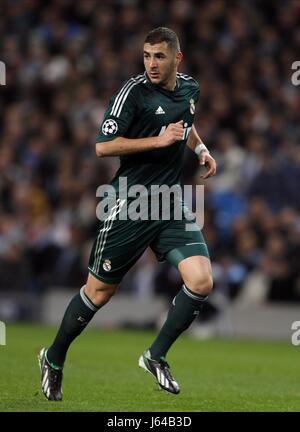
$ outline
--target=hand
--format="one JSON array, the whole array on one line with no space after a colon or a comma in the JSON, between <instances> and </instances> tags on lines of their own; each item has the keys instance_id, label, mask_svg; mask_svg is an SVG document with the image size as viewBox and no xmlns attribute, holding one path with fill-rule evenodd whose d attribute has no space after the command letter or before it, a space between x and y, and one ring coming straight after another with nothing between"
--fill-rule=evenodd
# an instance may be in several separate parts
<instances>
[{"instance_id":1,"label":"hand","mask_svg":"<svg viewBox=\"0 0 300 432\"><path fill-rule=\"evenodd\" d=\"M202 167L204 164L207 170L208 171L204 174L199 176L204 179L213 176L216 174L216 170L217 166L215 159L211 156L209 152L205 150L203 150L199 155L199 163Z\"/></svg>"},{"instance_id":2,"label":"hand","mask_svg":"<svg viewBox=\"0 0 300 432\"><path fill-rule=\"evenodd\" d=\"M164 133L158 137L159 147L166 147L174 143L183 139L183 120L180 121L176 123L170 123L167 127Z\"/></svg>"}]
</instances>

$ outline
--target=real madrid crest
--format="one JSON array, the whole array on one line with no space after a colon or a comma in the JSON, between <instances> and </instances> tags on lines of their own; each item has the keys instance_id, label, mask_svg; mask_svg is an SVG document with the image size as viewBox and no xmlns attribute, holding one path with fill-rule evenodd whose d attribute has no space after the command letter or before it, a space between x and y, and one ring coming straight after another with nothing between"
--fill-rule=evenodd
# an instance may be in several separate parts
<instances>
[{"instance_id":1,"label":"real madrid crest","mask_svg":"<svg viewBox=\"0 0 300 432\"><path fill-rule=\"evenodd\" d=\"M111 261L109 259L105 259L103 265L103 269L106 271L110 271L111 269Z\"/></svg>"},{"instance_id":2,"label":"real madrid crest","mask_svg":"<svg viewBox=\"0 0 300 432\"><path fill-rule=\"evenodd\" d=\"M190 113L193 114L195 113L195 102L193 98L191 98L190 101Z\"/></svg>"}]
</instances>

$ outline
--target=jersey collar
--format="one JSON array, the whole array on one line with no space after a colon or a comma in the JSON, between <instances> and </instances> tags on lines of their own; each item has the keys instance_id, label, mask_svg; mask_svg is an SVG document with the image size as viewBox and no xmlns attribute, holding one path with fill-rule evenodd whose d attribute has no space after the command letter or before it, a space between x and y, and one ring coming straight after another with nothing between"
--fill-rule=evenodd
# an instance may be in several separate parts
<instances>
[{"instance_id":1,"label":"jersey collar","mask_svg":"<svg viewBox=\"0 0 300 432\"><path fill-rule=\"evenodd\" d=\"M176 85L174 90L173 91L164 89L158 85L153 84L149 78L145 70L144 74L146 81L149 86L154 88L166 94L170 95L174 95L179 88L180 86L180 81L177 75L176 78Z\"/></svg>"}]
</instances>

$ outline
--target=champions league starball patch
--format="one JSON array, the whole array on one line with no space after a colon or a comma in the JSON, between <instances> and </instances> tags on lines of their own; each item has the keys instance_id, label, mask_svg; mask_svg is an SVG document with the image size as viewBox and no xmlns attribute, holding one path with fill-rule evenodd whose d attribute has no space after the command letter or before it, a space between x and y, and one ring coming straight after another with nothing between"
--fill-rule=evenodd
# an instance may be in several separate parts
<instances>
[{"instance_id":1,"label":"champions league starball patch","mask_svg":"<svg viewBox=\"0 0 300 432\"><path fill-rule=\"evenodd\" d=\"M102 128L102 133L105 135L109 135L114 134L117 132L118 128L118 126L115 120L111 119L108 119L103 123Z\"/></svg>"}]
</instances>

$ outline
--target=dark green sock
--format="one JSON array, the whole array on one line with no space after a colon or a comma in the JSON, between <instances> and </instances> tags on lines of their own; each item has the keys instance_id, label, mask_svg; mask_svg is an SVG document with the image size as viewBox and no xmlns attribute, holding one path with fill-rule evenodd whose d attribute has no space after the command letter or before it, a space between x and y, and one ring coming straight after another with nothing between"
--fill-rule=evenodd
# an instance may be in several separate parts
<instances>
[{"instance_id":1,"label":"dark green sock","mask_svg":"<svg viewBox=\"0 0 300 432\"><path fill-rule=\"evenodd\" d=\"M93 304L84 292L84 286L78 294L73 297L66 310L60 327L53 343L47 351L47 361L53 366L59 368L63 367L67 351L72 342L85 328L99 308Z\"/></svg>"},{"instance_id":2,"label":"dark green sock","mask_svg":"<svg viewBox=\"0 0 300 432\"><path fill-rule=\"evenodd\" d=\"M174 299L166 320L157 337L149 349L152 358L158 361L161 357L165 357L169 349L182 332L188 328L198 314L204 301L208 298L191 292L184 284L183 287Z\"/></svg>"}]
</instances>

